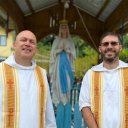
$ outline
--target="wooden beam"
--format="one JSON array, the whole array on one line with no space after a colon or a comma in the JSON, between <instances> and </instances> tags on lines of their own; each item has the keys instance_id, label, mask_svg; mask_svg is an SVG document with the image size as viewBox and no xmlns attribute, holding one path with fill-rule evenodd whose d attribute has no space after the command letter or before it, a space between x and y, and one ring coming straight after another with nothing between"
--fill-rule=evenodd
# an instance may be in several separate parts
<instances>
[{"instance_id":1,"label":"wooden beam","mask_svg":"<svg viewBox=\"0 0 128 128\"><path fill-rule=\"evenodd\" d=\"M41 11L29 16L26 16L24 20L24 24L25 28L30 30L34 32L37 36L38 40L39 40L50 34L58 34L59 28L59 19L60 21L63 17L63 7L60 7L64 5L59 4L47 9ZM84 28L80 17L75 7L70 5L70 7L71 8L67 9L66 18L67 19L70 26L76 21L76 29L70 28L70 33L73 34L77 35L81 37L87 41L88 41L89 44L94 47L93 44L89 38L88 34ZM99 38L103 32L104 27L104 23L98 20L92 16L91 16L83 11L80 11L80 12L87 27L90 33L96 44L96 46L98 46ZM56 26L50 28L49 25L51 15L56 21ZM44 19L45 16L45 21Z\"/></svg>"},{"instance_id":2,"label":"wooden beam","mask_svg":"<svg viewBox=\"0 0 128 128\"><path fill-rule=\"evenodd\" d=\"M110 1L111 0L106 0L103 5L102 7L96 16L97 20L99 17L105 9L109 3Z\"/></svg>"},{"instance_id":3,"label":"wooden beam","mask_svg":"<svg viewBox=\"0 0 128 128\"><path fill-rule=\"evenodd\" d=\"M128 0L122 0L122 1L112 14L109 16L105 23L105 30L108 31L113 31L119 29L119 26L123 24L122 23L126 21L128 18Z\"/></svg>"},{"instance_id":4,"label":"wooden beam","mask_svg":"<svg viewBox=\"0 0 128 128\"><path fill-rule=\"evenodd\" d=\"M17 26L17 31L20 31L24 29L23 22L24 17L22 12L19 7L15 1L16 0L0 0L0 5L5 11L14 21Z\"/></svg>"},{"instance_id":5,"label":"wooden beam","mask_svg":"<svg viewBox=\"0 0 128 128\"><path fill-rule=\"evenodd\" d=\"M25 0L25 2L26 2L28 7L32 14L34 14L35 13L31 3L30 0Z\"/></svg>"}]
</instances>

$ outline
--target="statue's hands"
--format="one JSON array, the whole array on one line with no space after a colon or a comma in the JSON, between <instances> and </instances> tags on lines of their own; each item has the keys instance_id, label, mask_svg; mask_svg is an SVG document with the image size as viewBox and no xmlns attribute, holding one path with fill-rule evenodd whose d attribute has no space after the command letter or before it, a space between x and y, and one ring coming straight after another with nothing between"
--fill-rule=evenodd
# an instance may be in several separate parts
<instances>
[{"instance_id":1,"label":"statue's hands","mask_svg":"<svg viewBox=\"0 0 128 128\"><path fill-rule=\"evenodd\" d=\"M61 53L59 52L63 51L63 48L60 48L56 50L56 54Z\"/></svg>"},{"instance_id":2,"label":"statue's hands","mask_svg":"<svg viewBox=\"0 0 128 128\"><path fill-rule=\"evenodd\" d=\"M66 48L65 50L69 55L71 52L70 48Z\"/></svg>"}]
</instances>

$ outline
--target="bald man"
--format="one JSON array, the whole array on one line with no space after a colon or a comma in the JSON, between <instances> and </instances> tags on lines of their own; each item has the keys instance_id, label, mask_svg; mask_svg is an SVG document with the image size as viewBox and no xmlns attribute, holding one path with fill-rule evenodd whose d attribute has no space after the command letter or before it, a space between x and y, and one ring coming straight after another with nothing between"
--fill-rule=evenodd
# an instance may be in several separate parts
<instances>
[{"instance_id":1,"label":"bald man","mask_svg":"<svg viewBox=\"0 0 128 128\"><path fill-rule=\"evenodd\" d=\"M48 83L46 75L46 71L42 68L36 65L36 62L32 59L36 53L37 41L36 37L35 36L31 31L25 30L24 30L17 35L16 40L13 44L14 53L5 60L4 62L0 63L0 128L56 128L56 123L53 108L51 99L49 89Z\"/></svg>"}]
</instances>

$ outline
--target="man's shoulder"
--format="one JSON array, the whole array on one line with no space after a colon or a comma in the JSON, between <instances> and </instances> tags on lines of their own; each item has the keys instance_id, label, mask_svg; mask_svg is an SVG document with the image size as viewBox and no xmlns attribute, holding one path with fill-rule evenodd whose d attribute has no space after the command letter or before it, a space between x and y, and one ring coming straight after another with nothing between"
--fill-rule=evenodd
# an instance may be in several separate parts
<instances>
[{"instance_id":1,"label":"man's shoulder","mask_svg":"<svg viewBox=\"0 0 128 128\"><path fill-rule=\"evenodd\" d=\"M128 63L124 63L126 62L120 60L119 62L119 66L123 68L128 68Z\"/></svg>"},{"instance_id":2,"label":"man's shoulder","mask_svg":"<svg viewBox=\"0 0 128 128\"><path fill-rule=\"evenodd\" d=\"M41 71L46 73L46 69L45 69L42 67L38 65L37 64L36 68L39 68Z\"/></svg>"},{"instance_id":3,"label":"man's shoulder","mask_svg":"<svg viewBox=\"0 0 128 128\"><path fill-rule=\"evenodd\" d=\"M96 71L103 71L103 63L101 63L99 64L94 66L89 70Z\"/></svg>"},{"instance_id":4,"label":"man's shoulder","mask_svg":"<svg viewBox=\"0 0 128 128\"><path fill-rule=\"evenodd\" d=\"M3 62L0 62L0 66L5 65L7 65L11 67L9 64L5 63L5 61L1 61Z\"/></svg>"},{"instance_id":5,"label":"man's shoulder","mask_svg":"<svg viewBox=\"0 0 128 128\"><path fill-rule=\"evenodd\" d=\"M103 65L101 62L100 64L93 66L89 69L86 71L85 75L87 75L91 73L93 71L102 71Z\"/></svg>"}]
</instances>

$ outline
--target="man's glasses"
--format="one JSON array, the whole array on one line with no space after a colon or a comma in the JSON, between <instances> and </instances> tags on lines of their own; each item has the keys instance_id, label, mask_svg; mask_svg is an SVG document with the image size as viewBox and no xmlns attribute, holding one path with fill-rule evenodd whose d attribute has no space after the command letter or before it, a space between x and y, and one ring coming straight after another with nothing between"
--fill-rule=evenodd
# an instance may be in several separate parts
<instances>
[{"instance_id":1,"label":"man's glasses","mask_svg":"<svg viewBox=\"0 0 128 128\"><path fill-rule=\"evenodd\" d=\"M105 42L101 43L101 47L102 46L106 47L109 46L110 43L112 47L113 46L117 46L119 42L113 41L109 42Z\"/></svg>"}]
</instances>

